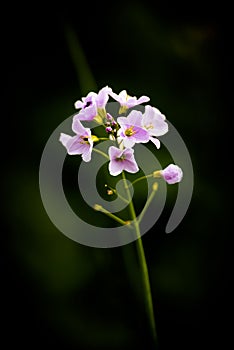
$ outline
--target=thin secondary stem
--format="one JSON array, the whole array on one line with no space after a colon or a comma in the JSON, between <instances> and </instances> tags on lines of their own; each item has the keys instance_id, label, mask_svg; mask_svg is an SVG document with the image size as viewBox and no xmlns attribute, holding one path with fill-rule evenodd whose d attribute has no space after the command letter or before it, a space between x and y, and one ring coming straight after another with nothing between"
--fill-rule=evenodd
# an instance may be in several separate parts
<instances>
[{"instance_id":1,"label":"thin secondary stem","mask_svg":"<svg viewBox=\"0 0 234 350\"><path fill-rule=\"evenodd\" d=\"M117 196L124 202L127 204L129 204L129 201L127 200L121 195L116 191Z\"/></svg>"},{"instance_id":2,"label":"thin secondary stem","mask_svg":"<svg viewBox=\"0 0 234 350\"><path fill-rule=\"evenodd\" d=\"M115 193L121 200L127 204L129 204L129 201L121 195L118 193L116 189L108 185L104 185L107 187Z\"/></svg>"},{"instance_id":3,"label":"thin secondary stem","mask_svg":"<svg viewBox=\"0 0 234 350\"><path fill-rule=\"evenodd\" d=\"M95 210L98 211L102 212L103 213L109 217L122 225L128 225L130 226L128 221L125 221L120 218L117 216L113 214L101 206L102 205L95 204L94 207Z\"/></svg>"},{"instance_id":4,"label":"thin secondary stem","mask_svg":"<svg viewBox=\"0 0 234 350\"><path fill-rule=\"evenodd\" d=\"M96 148L93 148L93 151L101 155L109 160L109 156L107 154L100 150Z\"/></svg>"},{"instance_id":5,"label":"thin secondary stem","mask_svg":"<svg viewBox=\"0 0 234 350\"><path fill-rule=\"evenodd\" d=\"M146 211L147 211L148 208L154 197L158 187L157 184L158 183L154 183L152 191L146 202L146 203L138 218L138 223L139 225L144 216Z\"/></svg>"},{"instance_id":6,"label":"thin secondary stem","mask_svg":"<svg viewBox=\"0 0 234 350\"><path fill-rule=\"evenodd\" d=\"M141 177L137 179L131 183L132 185L135 184L140 181L147 178L153 177L153 174L148 174L150 175L146 175Z\"/></svg>"},{"instance_id":7,"label":"thin secondary stem","mask_svg":"<svg viewBox=\"0 0 234 350\"><path fill-rule=\"evenodd\" d=\"M139 224L136 218L136 215L135 210L129 189L126 179L124 171L123 170L122 175L123 179L125 188L129 199L129 205L130 213L132 217L137 237L136 243L137 247L137 249L140 265L141 273L145 296L145 302L147 313L149 318L149 322L153 338L156 344L157 342L157 336L154 315L152 297L150 284L149 277L148 269L145 256L143 245L141 237Z\"/></svg>"}]
</instances>

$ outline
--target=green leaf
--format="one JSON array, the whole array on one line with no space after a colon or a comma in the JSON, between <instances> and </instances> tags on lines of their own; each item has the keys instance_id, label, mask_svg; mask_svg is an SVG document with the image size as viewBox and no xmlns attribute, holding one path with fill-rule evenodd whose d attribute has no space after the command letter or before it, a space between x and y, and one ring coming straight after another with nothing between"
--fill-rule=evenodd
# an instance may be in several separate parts
<instances>
[{"instance_id":1,"label":"green leaf","mask_svg":"<svg viewBox=\"0 0 234 350\"><path fill-rule=\"evenodd\" d=\"M80 86L81 92L85 96L88 92L97 90L97 85L91 71L83 50L76 34L72 27L69 25L65 25L65 36L67 41L68 47L70 54L72 60L76 71Z\"/></svg>"}]
</instances>

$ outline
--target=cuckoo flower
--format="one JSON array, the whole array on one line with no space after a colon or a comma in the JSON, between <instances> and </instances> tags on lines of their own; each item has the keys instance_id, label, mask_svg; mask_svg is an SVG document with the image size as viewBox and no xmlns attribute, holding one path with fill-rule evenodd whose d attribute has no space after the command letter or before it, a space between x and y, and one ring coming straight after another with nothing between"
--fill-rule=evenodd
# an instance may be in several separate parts
<instances>
[{"instance_id":1,"label":"cuckoo flower","mask_svg":"<svg viewBox=\"0 0 234 350\"><path fill-rule=\"evenodd\" d=\"M178 166L174 164L170 164L164 169L160 171L155 172L155 177L162 176L167 183L170 184L174 184L179 182L182 180L183 174L182 169ZM157 172L158 174L158 175L156 174Z\"/></svg>"},{"instance_id":2,"label":"cuckoo flower","mask_svg":"<svg viewBox=\"0 0 234 350\"><path fill-rule=\"evenodd\" d=\"M96 116L97 118L99 110L105 109L106 104L109 98L109 93L113 90L107 86L103 88L97 93L91 92L85 97L82 97L82 101L79 100L75 102L75 108L77 109L81 109L79 113L73 117L79 120L88 121L93 120Z\"/></svg>"},{"instance_id":3,"label":"cuckoo flower","mask_svg":"<svg viewBox=\"0 0 234 350\"><path fill-rule=\"evenodd\" d=\"M147 130L145 130L142 126L142 113L139 111L132 110L127 117L121 117L117 118L117 122L119 123L120 127L118 134L120 140L122 139L125 147L129 148L133 147L135 143L146 143L150 140L150 136Z\"/></svg>"},{"instance_id":4,"label":"cuckoo flower","mask_svg":"<svg viewBox=\"0 0 234 350\"><path fill-rule=\"evenodd\" d=\"M96 97L96 102L97 108L99 108L104 109L109 98L109 94L113 91L112 90L110 87L106 86L107 87L102 88L98 93Z\"/></svg>"},{"instance_id":5,"label":"cuckoo flower","mask_svg":"<svg viewBox=\"0 0 234 350\"><path fill-rule=\"evenodd\" d=\"M82 97L82 101L79 101L81 100L75 102L75 108L77 109L81 109L79 113L74 116L74 118L78 120L89 121L94 119L97 115L96 96L97 94L93 92L90 92L86 97Z\"/></svg>"},{"instance_id":6,"label":"cuckoo flower","mask_svg":"<svg viewBox=\"0 0 234 350\"><path fill-rule=\"evenodd\" d=\"M145 111L143 115L142 121L142 125L148 132L150 136L150 140L154 143L157 148L160 148L160 141L154 136L161 136L168 132L168 125L165 120L166 119L164 115L156 108L149 105L145 106Z\"/></svg>"},{"instance_id":7,"label":"cuckoo flower","mask_svg":"<svg viewBox=\"0 0 234 350\"><path fill-rule=\"evenodd\" d=\"M126 90L122 90L118 95L112 91L108 93L111 97L120 103L121 107L119 111L120 114L126 112L126 110L130 108L145 102L147 102L151 99L150 98L146 96L141 96L138 100L135 96L133 97L128 95Z\"/></svg>"},{"instance_id":8,"label":"cuckoo flower","mask_svg":"<svg viewBox=\"0 0 234 350\"><path fill-rule=\"evenodd\" d=\"M110 160L109 167L109 171L111 175L116 176L118 175L124 170L130 173L135 173L139 171L139 170L138 166L134 157L134 150L130 148L131 149L125 148L127 149L122 150L113 146L112 145L109 149L109 154Z\"/></svg>"},{"instance_id":9,"label":"cuckoo flower","mask_svg":"<svg viewBox=\"0 0 234 350\"><path fill-rule=\"evenodd\" d=\"M84 128L82 124L81 124L79 120L74 120L72 125L72 129L76 134L75 136L71 136L63 133L60 134L60 141L67 150L68 154L71 155L82 155L82 159L86 162L89 162L91 159L91 155L93 147L93 142L96 138L97 137L91 135L91 132L89 128Z\"/></svg>"}]
</instances>

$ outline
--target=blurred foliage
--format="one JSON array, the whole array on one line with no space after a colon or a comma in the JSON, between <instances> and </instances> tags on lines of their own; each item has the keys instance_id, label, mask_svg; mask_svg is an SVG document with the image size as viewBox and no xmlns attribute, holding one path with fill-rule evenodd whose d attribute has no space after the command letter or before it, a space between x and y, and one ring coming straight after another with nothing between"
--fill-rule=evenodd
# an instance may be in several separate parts
<instances>
[{"instance_id":1,"label":"blurred foliage","mask_svg":"<svg viewBox=\"0 0 234 350\"><path fill-rule=\"evenodd\" d=\"M222 128L221 122L223 104L220 92L220 49L220 27L215 14L194 7L185 15L146 1L130 1L125 3L102 8L101 13L97 16L99 5L91 6L87 4L78 10L60 5L51 12L40 8L27 17L24 13L11 19L12 29L6 28L8 47L8 83L6 88L9 113L4 121L11 132L11 138L7 145L6 174L6 185L3 190L4 208L3 240L5 244L2 261L6 281L3 286L5 331L9 347L16 341L27 349L49 346L69 349L152 349L142 302L137 260L134 244L109 250L84 247L70 240L59 232L49 220L41 202L38 183L38 173L40 158L45 144L52 131L66 118L74 113L74 103L90 90L109 85L117 92L126 88L131 96L150 95L152 105L157 106L177 129L183 138L190 152L195 172L195 185L192 203L182 223L171 235L165 235L164 229L176 196L177 187L168 188L167 205L155 227L142 238L149 267L160 344L162 350L171 348L172 344L184 349L198 349L201 343L210 348L220 331L229 332L222 323L222 308L229 285L229 259L228 230L224 205L227 200L225 186L221 188L211 174L214 167L222 169L222 158L217 157L216 150ZM75 204L76 192L72 193L73 174L68 172L64 181L71 194L70 200ZM161 160L166 162L169 156L162 147ZM220 183L225 179L223 173L219 173ZM86 215L86 209L84 205L81 210Z\"/></svg>"}]
</instances>

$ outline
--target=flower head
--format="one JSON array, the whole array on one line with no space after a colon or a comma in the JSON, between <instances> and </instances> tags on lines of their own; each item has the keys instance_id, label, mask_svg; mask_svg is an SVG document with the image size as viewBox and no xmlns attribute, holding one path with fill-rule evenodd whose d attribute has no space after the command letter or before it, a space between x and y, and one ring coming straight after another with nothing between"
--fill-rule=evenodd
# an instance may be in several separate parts
<instances>
[{"instance_id":1,"label":"flower head","mask_svg":"<svg viewBox=\"0 0 234 350\"><path fill-rule=\"evenodd\" d=\"M183 174L182 169L178 166L174 164L169 164L165 169L160 171L160 173L161 175L168 184L174 184L179 182L182 180Z\"/></svg>"},{"instance_id":2,"label":"flower head","mask_svg":"<svg viewBox=\"0 0 234 350\"><path fill-rule=\"evenodd\" d=\"M142 103L147 102L151 99L150 98L146 96L141 96L138 100L135 96L133 97L132 97L128 95L126 90L122 90L119 94L119 95L111 91L109 94L112 98L119 102L121 106L119 114L124 112L129 108L133 107Z\"/></svg>"},{"instance_id":3,"label":"flower head","mask_svg":"<svg viewBox=\"0 0 234 350\"><path fill-rule=\"evenodd\" d=\"M91 159L91 155L93 147L93 138L91 134L91 132L89 128L84 128L82 124L81 124L79 120L74 120L76 121L73 121L72 129L76 134L75 136L71 136L63 133L60 134L60 138L59 139L62 144L66 148L69 155L77 155L81 154L82 158L85 162L89 162Z\"/></svg>"},{"instance_id":4,"label":"flower head","mask_svg":"<svg viewBox=\"0 0 234 350\"><path fill-rule=\"evenodd\" d=\"M86 97L82 97L82 99L75 102L75 108L77 109L81 109L80 111L75 117L79 120L89 121L94 119L98 114L98 110L100 109L104 109L109 98L109 93L113 90L107 86L99 90L98 94L94 92L90 92Z\"/></svg>"},{"instance_id":5,"label":"flower head","mask_svg":"<svg viewBox=\"0 0 234 350\"><path fill-rule=\"evenodd\" d=\"M109 87L107 86L103 88L98 92L98 93L96 97L96 102L97 108L103 108L101 109L105 108L107 101L108 103L109 95L112 91L113 90Z\"/></svg>"},{"instance_id":6,"label":"flower head","mask_svg":"<svg viewBox=\"0 0 234 350\"><path fill-rule=\"evenodd\" d=\"M147 130L145 130L142 126L142 113L139 111L132 110L128 116L129 117L119 117L117 120L120 126L118 133L119 138L123 140L123 143L125 147L129 148L133 147L135 143L147 143L149 140L150 136Z\"/></svg>"},{"instance_id":7,"label":"flower head","mask_svg":"<svg viewBox=\"0 0 234 350\"><path fill-rule=\"evenodd\" d=\"M166 119L164 115L156 108L149 105L148 105L146 106L145 107L145 111L142 118L142 126L148 131L150 136L150 140L155 144L157 148L160 148L160 141L154 136L161 136L168 132L168 125L165 120Z\"/></svg>"},{"instance_id":8,"label":"flower head","mask_svg":"<svg viewBox=\"0 0 234 350\"><path fill-rule=\"evenodd\" d=\"M77 109L81 109L79 113L73 117L79 120L89 121L94 119L97 114L96 98L97 94L93 92L90 92L86 97L82 97L82 101L79 101L81 100L75 102L75 108Z\"/></svg>"},{"instance_id":9,"label":"flower head","mask_svg":"<svg viewBox=\"0 0 234 350\"><path fill-rule=\"evenodd\" d=\"M118 175L124 170L130 173L135 173L139 170L138 166L134 157L134 151L135 150L126 148L127 149L122 150L113 146L112 145L109 149L109 154L110 160L109 167L109 171L111 175L116 176Z\"/></svg>"}]
</instances>

